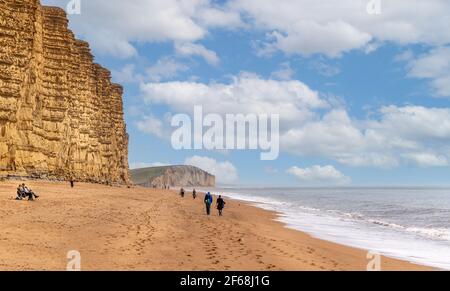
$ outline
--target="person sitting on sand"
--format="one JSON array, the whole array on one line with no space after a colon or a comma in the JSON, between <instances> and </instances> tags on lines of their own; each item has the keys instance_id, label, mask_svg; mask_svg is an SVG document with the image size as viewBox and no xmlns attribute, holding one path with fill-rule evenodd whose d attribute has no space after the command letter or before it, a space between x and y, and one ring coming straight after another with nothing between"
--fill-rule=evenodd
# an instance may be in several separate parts
<instances>
[{"instance_id":1,"label":"person sitting on sand","mask_svg":"<svg viewBox=\"0 0 450 291\"><path fill-rule=\"evenodd\" d=\"M223 208L224 210L225 204L226 204L221 195L219 195L219 198L217 200L216 205L217 203L217 207L219 214L219 216L222 216Z\"/></svg>"},{"instance_id":2,"label":"person sitting on sand","mask_svg":"<svg viewBox=\"0 0 450 291\"><path fill-rule=\"evenodd\" d=\"M19 200L21 200L28 196L28 200L31 201L35 201L33 200L39 198L39 196L37 195L23 183L18 189L18 194L20 188L20 191L22 199Z\"/></svg>"},{"instance_id":3,"label":"person sitting on sand","mask_svg":"<svg viewBox=\"0 0 450 291\"><path fill-rule=\"evenodd\" d=\"M213 202L213 198L210 192L209 192L205 195L204 202L206 206L206 211L207 215L210 215L210 212L211 206Z\"/></svg>"},{"instance_id":4,"label":"person sitting on sand","mask_svg":"<svg viewBox=\"0 0 450 291\"><path fill-rule=\"evenodd\" d=\"M26 187L24 183L19 185L17 189L17 196L16 200L22 200L29 196L30 191L29 188Z\"/></svg>"},{"instance_id":5,"label":"person sitting on sand","mask_svg":"<svg viewBox=\"0 0 450 291\"><path fill-rule=\"evenodd\" d=\"M185 192L186 191L182 188L181 187L180 194L182 198L184 198Z\"/></svg>"},{"instance_id":6,"label":"person sitting on sand","mask_svg":"<svg viewBox=\"0 0 450 291\"><path fill-rule=\"evenodd\" d=\"M25 197L25 192L22 186L22 185L19 184L18 188L17 189L17 195L16 200L23 200Z\"/></svg>"},{"instance_id":7,"label":"person sitting on sand","mask_svg":"<svg viewBox=\"0 0 450 291\"><path fill-rule=\"evenodd\" d=\"M192 196L193 194L193 199L196 199L197 195L195 188L194 190L193 188Z\"/></svg>"}]
</instances>

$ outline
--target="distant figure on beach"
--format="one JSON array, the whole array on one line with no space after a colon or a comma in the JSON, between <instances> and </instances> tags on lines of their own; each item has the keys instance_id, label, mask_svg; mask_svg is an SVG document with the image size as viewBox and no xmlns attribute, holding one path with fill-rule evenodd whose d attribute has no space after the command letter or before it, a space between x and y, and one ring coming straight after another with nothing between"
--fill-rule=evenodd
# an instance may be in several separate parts
<instances>
[{"instance_id":1,"label":"distant figure on beach","mask_svg":"<svg viewBox=\"0 0 450 291\"><path fill-rule=\"evenodd\" d=\"M206 207L206 211L207 215L210 215L210 212L211 206L213 202L213 198L210 192L209 192L205 195L204 202Z\"/></svg>"},{"instance_id":2,"label":"distant figure on beach","mask_svg":"<svg viewBox=\"0 0 450 291\"><path fill-rule=\"evenodd\" d=\"M70 179L70 184L71 188L74 188L74 180L72 179Z\"/></svg>"},{"instance_id":3,"label":"distant figure on beach","mask_svg":"<svg viewBox=\"0 0 450 291\"><path fill-rule=\"evenodd\" d=\"M192 196L193 194L193 199L196 199L197 195L195 188L194 190L193 188Z\"/></svg>"},{"instance_id":4,"label":"distant figure on beach","mask_svg":"<svg viewBox=\"0 0 450 291\"><path fill-rule=\"evenodd\" d=\"M37 195L23 183L24 184L19 185L18 189L17 190L17 195L16 200L22 200L26 198L27 196L29 201L35 201L33 200L40 197Z\"/></svg>"},{"instance_id":5,"label":"distant figure on beach","mask_svg":"<svg viewBox=\"0 0 450 291\"><path fill-rule=\"evenodd\" d=\"M180 194L182 198L184 198L185 192L186 191L182 188L181 187Z\"/></svg>"},{"instance_id":6,"label":"distant figure on beach","mask_svg":"<svg viewBox=\"0 0 450 291\"><path fill-rule=\"evenodd\" d=\"M223 208L224 210L225 204L226 204L221 195L219 195L219 198L217 200L216 205L217 203L217 207L219 214L219 216L222 216Z\"/></svg>"}]
</instances>

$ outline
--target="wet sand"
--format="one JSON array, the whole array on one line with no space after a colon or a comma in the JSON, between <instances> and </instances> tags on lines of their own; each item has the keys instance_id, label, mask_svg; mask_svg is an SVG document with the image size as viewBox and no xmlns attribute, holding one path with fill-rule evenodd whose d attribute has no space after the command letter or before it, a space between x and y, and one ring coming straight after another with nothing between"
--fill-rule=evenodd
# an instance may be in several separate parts
<instances>
[{"instance_id":1,"label":"wet sand","mask_svg":"<svg viewBox=\"0 0 450 291\"><path fill-rule=\"evenodd\" d=\"M18 181L0 181L0 270L65 270L68 262L67 253L73 249L81 253L81 270L316 270L366 270L368 262L367 251L352 248L320 240L301 232L285 228L281 223L274 221L276 214L236 201L227 201L224 217L219 217L215 208L211 217L206 216L201 196L194 201L189 192L183 200L173 191L138 188L125 188L79 183L72 190L69 184L37 181L25 181L41 198L34 202L14 200ZM381 263L381 270L427 270L432 269L402 261L383 257Z\"/></svg>"}]
</instances>

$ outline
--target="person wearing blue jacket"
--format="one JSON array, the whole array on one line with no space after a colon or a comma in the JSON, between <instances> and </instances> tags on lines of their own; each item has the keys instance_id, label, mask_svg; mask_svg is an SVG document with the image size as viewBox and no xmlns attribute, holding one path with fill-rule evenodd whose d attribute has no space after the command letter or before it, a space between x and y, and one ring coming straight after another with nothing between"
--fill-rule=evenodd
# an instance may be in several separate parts
<instances>
[{"instance_id":1,"label":"person wearing blue jacket","mask_svg":"<svg viewBox=\"0 0 450 291\"><path fill-rule=\"evenodd\" d=\"M204 202L206 206L206 211L207 215L210 215L211 207L211 206L213 203L213 198L210 192L209 192L205 195Z\"/></svg>"}]
</instances>

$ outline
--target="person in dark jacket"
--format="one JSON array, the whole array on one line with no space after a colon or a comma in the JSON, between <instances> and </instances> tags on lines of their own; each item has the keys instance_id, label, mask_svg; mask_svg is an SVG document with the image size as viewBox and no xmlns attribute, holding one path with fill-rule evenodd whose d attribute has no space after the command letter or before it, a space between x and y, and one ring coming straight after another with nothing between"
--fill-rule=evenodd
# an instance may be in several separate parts
<instances>
[{"instance_id":1,"label":"person in dark jacket","mask_svg":"<svg viewBox=\"0 0 450 291\"><path fill-rule=\"evenodd\" d=\"M184 198L185 192L184 188L181 188L180 193L181 197Z\"/></svg>"},{"instance_id":2,"label":"person in dark jacket","mask_svg":"<svg viewBox=\"0 0 450 291\"><path fill-rule=\"evenodd\" d=\"M210 212L211 206L213 202L213 198L210 192L209 192L205 195L204 202L206 207L206 211L207 215L210 215Z\"/></svg>"},{"instance_id":3,"label":"person in dark jacket","mask_svg":"<svg viewBox=\"0 0 450 291\"><path fill-rule=\"evenodd\" d=\"M25 197L24 189L23 189L22 185L19 185L17 189L17 195L16 200L23 200Z\"/></svg>"},{"instance_id":4,"label":"person in dark jacket","mask_svg":"<svg viewBox=\"0 0 450 291\"><path fill-rule=\"evenodd\" d=\"M219 214L219 216L222 216L223 208L224 210L225 204L226 204L221 195L219 195L219 198L218 198L216 203Z\"/></svg>"},{"instance_id":5,"label":"person in dark jacket","mask_svg":"<svg viewBox=\"0 0 450 291\"><path fill-rule=\"evenodd\" d=\"M23 183L23 184L18 187L17 192L18 198L17 196L16 200L22 200L27 197L29 201L33 201L38 198L40 197L37 195Z\"/></svg>"},{"instance_id":6,"label":"person in dark jacket","mask_svg":"<svg viewBox=\"0 0 450 291\"><path fill-rule=\"evenodd\" d=\"M192 194L193 195L193 199L196 199L197 195L196 191L197 190L193 189Z\"/></svg>"}]
</instances>

